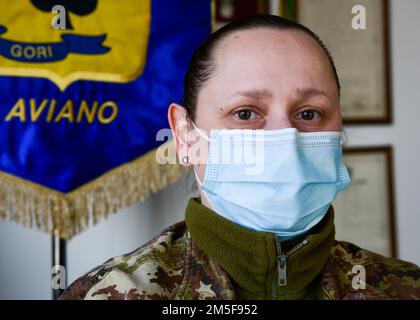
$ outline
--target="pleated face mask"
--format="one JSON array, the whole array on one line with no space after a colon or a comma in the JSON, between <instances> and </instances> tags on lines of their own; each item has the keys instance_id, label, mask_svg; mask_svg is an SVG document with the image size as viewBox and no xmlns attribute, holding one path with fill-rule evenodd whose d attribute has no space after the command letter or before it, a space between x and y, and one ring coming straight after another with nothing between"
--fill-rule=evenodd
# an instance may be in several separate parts
<instances>
[{"instance_id":1,"label":"pleated face mask","mask_svg":"<svg viewBox=\"0 0 420 320\"><path fill-rule=\"evenodd\" d=\"M215 212L235 223L252 230L273 233L282 240L288 240L304 233L320 222L327 212L332 202L340 191L348 187L350 179L342 158L342 132L298 132L294 127L276 130L227 129L211 130L209 138L197 129L200 134L209 141L208 157L204 178L202 182L196 177L202 191Z\"/></svg>"}]
</instances>

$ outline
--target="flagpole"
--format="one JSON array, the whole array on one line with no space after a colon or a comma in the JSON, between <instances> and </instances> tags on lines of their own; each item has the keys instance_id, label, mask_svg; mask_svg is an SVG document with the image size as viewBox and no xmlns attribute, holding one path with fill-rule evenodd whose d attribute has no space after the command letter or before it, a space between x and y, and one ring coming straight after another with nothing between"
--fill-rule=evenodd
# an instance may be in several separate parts
<instances>
[{"instance_id":1,"label":"flagpole","mask_svg":"<svg viewBox=\"0 0 420 320\"><path fill-rule=\"evenodd\" d=\"M62 238L56 233L52 237L52 277L60 277L61 280L58 281L60 285L59 287L56 286L57 282L56 279L51 281L52 287L52 296L53 300L57 300L64 290L67 281L66 276L66 240Z\"/></svg>"}]
</instances>

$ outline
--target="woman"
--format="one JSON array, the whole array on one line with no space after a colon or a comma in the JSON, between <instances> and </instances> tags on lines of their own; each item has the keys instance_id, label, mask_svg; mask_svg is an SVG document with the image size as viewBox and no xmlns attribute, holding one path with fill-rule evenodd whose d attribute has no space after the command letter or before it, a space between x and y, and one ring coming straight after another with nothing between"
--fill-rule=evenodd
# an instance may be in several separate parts
<instances>
[{"instance_id":1,"label":"woman","mask_svg":"<svg viewBox=\"0 0 420 320\"><path fill-rule=\"evenodd\" d=\"M170 104L168 116L181 164L194 170L201 197L189 200L184 221L169 228L145 245L129 254L109 260L72 284L63 295L64 299L420 299L419 268L414 264L381 256L347 243L334 240L334 213L331 204L337 194L349 185L349 177L342 162L341 141L340 85L333 61L328 51L316 35L304 26L277 16L259 15L231 23L214 33L202 44L193 57L186 75L183 106Z\"/></svg>"}]
</instances>

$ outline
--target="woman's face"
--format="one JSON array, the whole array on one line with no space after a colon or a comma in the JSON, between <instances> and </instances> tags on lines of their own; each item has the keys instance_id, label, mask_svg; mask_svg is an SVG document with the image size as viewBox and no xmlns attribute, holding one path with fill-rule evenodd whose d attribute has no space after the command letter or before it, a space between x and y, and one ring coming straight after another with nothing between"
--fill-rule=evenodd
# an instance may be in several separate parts
<instances>
[{"instance_id":1,"label":"woman's face","mask_svg":"<svg viewBox=\"0 0 420 320\"><path fill-rule=\"evenodd\" d=\"M236 32L222 41L215 51L215 59L216 67L213 75L204 85L199 93L195 121L196 125L208 132L212 128L264 129L269 130L293 127L303 132L318 131L341 131L341 118L338 92L333 72L325 55L317 43L307 35L301 32L285 32L263 29Z\"/></svg>"},{"instance_id":2,"label":"woman's face","mask_svg":"<svg viewBox=\"0 0 420 320\"><path fill-rule=\"evenodd\" d=\"M293 127L302 132L319 131L341 131L342 127L338 91L333 72L327 58L322 50L314 40L302 32L256 29L236 32L228 36L218 44L214 52L215 69L211 77L203 85L198 97L195 122L197 126L208 133L212 129L230 128L249 129L263 129L270 130ZM198 165L195 169L200 179L204 176L205 165ZM176 111L173 107L172 119L177 118ZM171 109L169 115L171 123ZM183 157L178 150L179 157Z\"/></svg>"}]
</instances>

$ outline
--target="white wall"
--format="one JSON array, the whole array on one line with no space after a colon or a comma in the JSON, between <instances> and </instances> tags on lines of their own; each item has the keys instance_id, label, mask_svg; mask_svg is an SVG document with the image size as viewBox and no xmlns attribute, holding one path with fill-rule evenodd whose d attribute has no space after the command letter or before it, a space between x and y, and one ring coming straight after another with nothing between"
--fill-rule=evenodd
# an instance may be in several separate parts
<instances>
[{"instance_id":1,"label":"white wall","mask_svg":"<svg viewBox=\"0 0 420 320\"><path fill-rule=\"evenodd\" d=\"M420 105L419 97L420 89L420 38L419 34L420 28L420 0L408 0L400 1L392 0L390 8L391 26L390 30L391 44L391 66L394 121L393 125L369 126L350 126L346 128L349 139L349 145L371 145L390 144L394 146L394 178L396 198L397 250L400 258L420 264L420 206L418 201L420 189Z\"/></svg>"},{"instance_id":2,"label":"white wall","mask_svg":"<svg viewBox=\"0 0 420 320\"><path fill-rule=\"evenodd\" d=\"M385 126L355 126L347 128L350 146L389 144L394 146L395 177L398 247L399 257L420 264L420 251L418 247L420 240L420 208L418 204L420 177L420 117L418 111L420 107L418 96L420 89L418 77L420 73L420 20L418 16L420 12L420 0L407 0L403 1L391 0L391 49L392 57L394 124ZM72 281L93 267L116 255L129 252L150 239L163 228L183 219L184 208L188 197L182 180L144 202L125 209L71 240L68 245L68 281ZM26 229L12 222L0 221L0 299L51 299L50 281L51 245L49 236L36 230Z\"/></svg>"}]
</instances>

